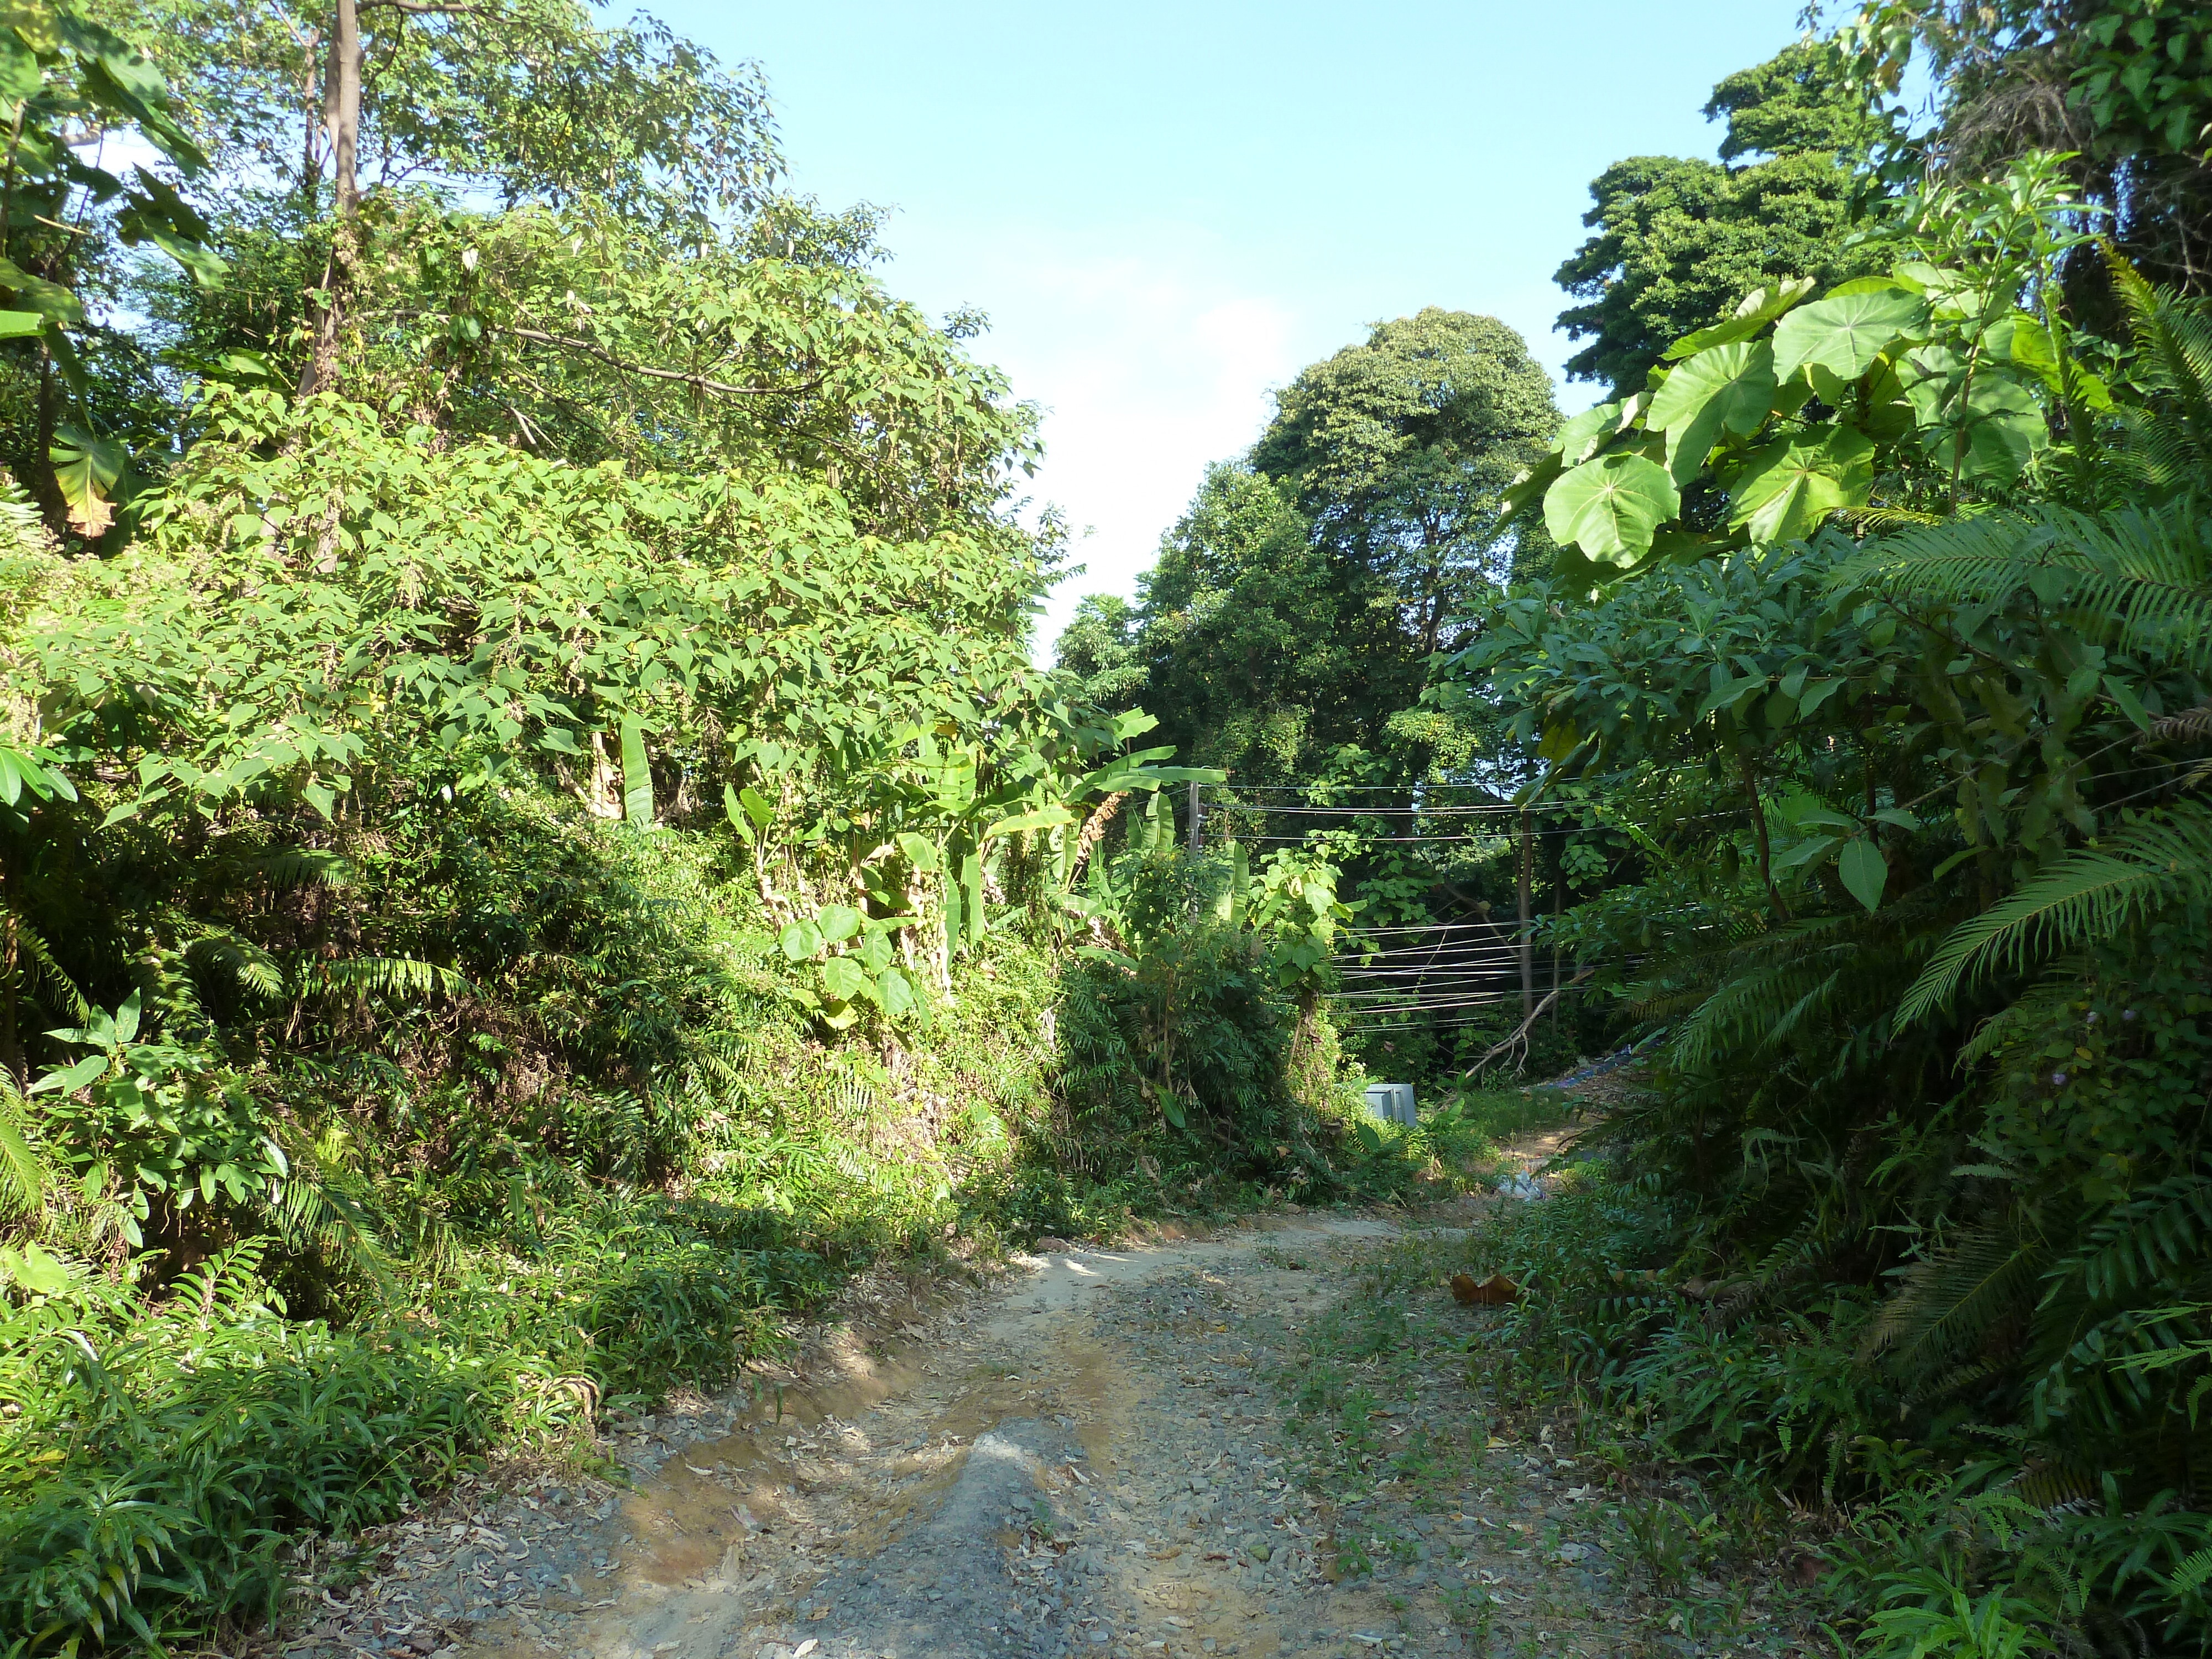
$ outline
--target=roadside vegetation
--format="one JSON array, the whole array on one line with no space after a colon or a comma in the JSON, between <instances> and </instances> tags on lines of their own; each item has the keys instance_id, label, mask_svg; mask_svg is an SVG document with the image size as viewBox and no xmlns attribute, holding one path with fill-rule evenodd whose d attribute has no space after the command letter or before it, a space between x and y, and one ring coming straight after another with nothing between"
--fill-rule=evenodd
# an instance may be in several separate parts
<instances>
[{"instance_id":1,"label":"roadside vegetation","mask_svg":"<svg viewBox=\"0 0 2212 1659\"><path fill-rule=\"evenodd\" d=\"M2124 1L2082 8L1881 4L1715 90L1724 165L1638 158L1596 182L1592 240L1561 270L1599 404L1553 425L1535 456L1507 422L1519 343L1465 319L1396 374L1348 370L1397 349L1402 323L1302 378L1249 455L1210 477L1135 607L1092 612L1070 638L1107 702L1205 683L1214 701L1175 700L1185 755L1231 772L1206 798L1218 830L1328 848L1358 913L1336 1010L1348 1053L1427 1081L1638 1045L1638 1064L1583 1142L1572 1193L1486 1223L1466 1266L1519 1281L1484 1385L1595 1450L1668 1613L1650 1637L1685 1651L1730 1644L1741 1609L1696 1589L1758 1564L1790 1594L1797 1638L1887 1655L2203 1651L2212 1549L2204 1504L2212 1182L2204 1168L2212 1086L2212 825L2201 797L2212 726L2212 317L2205 296L2211 27L2190 11ZM1419 695L1334 671L1357 610L1417 632L1449 589ZM1385 491L1302 435L1334 430L1404 465ZM1379 1364L1420 1365L1413 1328L1347 1335ZM1911 71L1934 77L1933 125L1882 97ZM1307 629L1313 593L1342 594L1343 622ZM1510 485L1454 457L1522 458ZM1365 1297L1346 1320L1397 1318Z\"/></svg>"},{"instance_id":2,"label":"roadside vegetation","mask_svg":"<svg viewBox=\"0 0 2212 1659\"><path fill-rule=\"evenodd\" d=\"M280 1615L302 1540L384 1521L518 1448L588 1459L600 1413L738 1377L860 1266L1124 1231L1146 1216L1443 1196L1560 1109L1534 1081L1638 1043L1568 1191L1494 1216L1467 1258L1519 1280L1491 1395L1595 1446L1679 1645L1726 1628L1696 1586L1735 1559L1799 1573L1806 1629L1878 1654L2200 1650L2208 1640L2203 1397L2212 1381L2208 769L2212 678L2210 21L2159 0L1993 8L1886 0L1716 88L1721 162L1625 161L1600 180L1565 320L1608 399L1570 417L1524 343L1493 319L1427 308L1300 374L1250 452L1212 471L1137 602L1092 601L1040 669L1030 618L1065 561L1058 522L1021 512L1037 418L972 349L981 319L927 317L884 287L873 218L789 195L758 70L560 0L482 9L331 3L295 17L155 0L0 15L0 88L13 132L0 244L0 1632L24 1655L188 1642ZM1436 1263L1409 1255L1344 1335L1378 1364L1428 1363L1433 1334L1395 1300ZM1392 988L1398 941L1443 928L1488 939L1445 1000ZM1350 1395L1316 1372L1316 1480L1364 1480ZM1385 1127L1359 1101L1370 1076L1417 1085L1425 1121ZM1916 60L1938 90L1932 126L1895 100Z\"/></svg>"}]
</instances>

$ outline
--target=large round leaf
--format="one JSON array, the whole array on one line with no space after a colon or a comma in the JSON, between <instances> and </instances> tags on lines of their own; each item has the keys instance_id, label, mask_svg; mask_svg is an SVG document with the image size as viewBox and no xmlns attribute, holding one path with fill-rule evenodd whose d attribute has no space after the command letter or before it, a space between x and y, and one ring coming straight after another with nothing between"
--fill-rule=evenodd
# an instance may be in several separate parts
<instances>
[{"instance_id":1,"label":"large round leaf","mask_svg":"<svg viewBox=\"0 0 2212 1659\"><path fill-rule=\"evenodd\" d=\"M1768 416L1777 385L1772 349L1765 342L1740 341L1717 346L1690 357L1673 371L1654 397L1646 418L1647 428L1666 432L1668 469L1678 485L1686 484L1698 474L1723 430L1747 436L1757 431Z\"/></svg>"},{"instance_id":2,"label":"large round leaf","mask_svg":"<svg viewBox=\"0 0 2212 1659\"><path fill-rule=\"evenodd\" d=\"M1744 297L1729 319L1690 334L1674 343L1663 355L1670 362L1688 356L1714 346L1750 337L1805 299L1816 285L1810 278L1789 278L1771 288L1760 287Z\"/></svg>"},{"instance_id":3,"label":"large round leaf","mask_svg":"<svg viewBox=\"0 0 2212 1659\"><path fill-rule=\"evenodd\" d=\"M836 956L823 963L821 970L823 987L830 997L838 1001L851 1002L864 997L872 998L874 988L873 980L860 962L849 956Z\"/></svg>"},{"instance_id":4,"label":"large round leaf","mask_svg":"<svg viewBox=\"0 0 2212 1659\"><path fill-rule=\"evenodd\" d=\"M1832 510L1865 502L1871 487L1874 442L1855 428L1833 425L1816 436L1807 434L1771 443L1754 453L1731 496L1730 524L1748 528L1753 540L1766 543L1805 537Z\"/></svg>"},{"instance_id":5,"label":"large round leaf","mask_svg":"<svg viewBox=\"0 0 2212 1659\"><path fill-rule=\"evenodd\" d=\"M877 981L878 1000L884 1015L896 1020L913 1012L918 1003L910 981L901 968L894 966L883 969Z\"/></svg>"},{"instance_id":6,"label":"large round leaf","mask_svg":"<svg viewBox=\"0 0 2212 1659\"><path fill-rule=\"evenodd\" d=\"M1650 550L1656 527L1680 515L1681 498L1667 469L1640 455L1616 452L1569 471L1553 484L1545 497L1545 525L1555 541L1576 546L1592 561L1626 567L1636 563Z\"/></svg>"},{"instance_id":7,"label":"large round leaf","mask_svg":"<svg viewBox=\"0 0 2212 1659\"><path fill-rule=\"evenodd\" d=\"M1569 468L1582 463L1619 430L1623 404L1617 400L1601 404L1571 417L1564 423L1553 450Z\"/></svg>"},{"instance_id":8,"label":"large round leaf","mask_svg":"<svg viewBox=\"0 0 2212 1659\"><path fill-rule=\"evenodd\" d=\"M1844 380L1855 380L1868 370L1886 349L1902 337L1917 333L1927 325L1928 306L1922 297L1902 289L1835 294L1790 313L1778 325L1773 342L1777 373L1786 376L1808 362L1824 367Z\"/></svg>"},{"instance_id":9,"label":"large round leaf","mask_svg":"<svg viewBox=\"0 0 2212 1659\"><path fill-rule=\"evenodd\" d=\"M1921 433L1922 442L1942 467L1950 469L1964 446L1961 475L1967 480L2004 486L2014 482L2027 469L2037 452L2050 442L2051 432L2041 404L2027 386L1987 365L1968 380L1962 376L1952 384L1948 397Z\"/></svg>"}]
</instances>

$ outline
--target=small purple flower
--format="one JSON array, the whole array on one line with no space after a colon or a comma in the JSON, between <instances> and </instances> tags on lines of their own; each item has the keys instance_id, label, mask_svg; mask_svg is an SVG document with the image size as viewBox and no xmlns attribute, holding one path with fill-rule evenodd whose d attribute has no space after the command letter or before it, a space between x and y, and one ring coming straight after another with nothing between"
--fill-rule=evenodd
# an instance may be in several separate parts
<instances>
[{"instance_id":1,"label":"small purple flower","mask_svg":"<svg viewBox=\"0 0 2212 1659\"><path fill-rule=\"evenodd\" d=\"M2091 1010L2086 1016L2085 1024L2093 1026L2097 1024L2100 1018L2099 1012Z\"/></svg>"},{"instance_id":2,"label":"small purple flower","mask_svg":"<svg viewBox=\"0 0 2212 1659\"><path fill-rule=\"evenodd\" d=\"M2122 1016L2123 1021L2132 1022L2136 1017L2136 1012L2131 1008L2124 1011Z\"/></svg>"},{"instance_id":3,"label":"small purple flower","mask_svg":"<svg viewBox=\"0 0 2212 1659\"><path fill-rule=\"evenodd\" d=\"M2052 1073L2051 1077L2051 1082L2054 1086L2063 1086L2067 1081L2067 1075L2063 1071Z\"/></svg>"}]
</instances>

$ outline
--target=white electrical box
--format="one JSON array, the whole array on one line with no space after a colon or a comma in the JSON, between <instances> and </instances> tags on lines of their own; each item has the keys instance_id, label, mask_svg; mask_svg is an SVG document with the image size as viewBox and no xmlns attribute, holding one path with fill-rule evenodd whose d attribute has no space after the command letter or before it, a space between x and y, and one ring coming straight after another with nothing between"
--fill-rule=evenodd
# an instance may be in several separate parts
<instances>
[{"instance_id":1,"label":"white electrical box","mask_svg":"<svg viewBox=\"0 0 2212 1659\"><path fill-rule=\"evenodd\" d=\"M1364 1091L1364 1098L1370 1115L1383 1121L1413 1127L1417 1121L1417 1110L1413 1086L1409 1084L1383 1083L1369 1085Z\"/></svg>"}]
</instances>

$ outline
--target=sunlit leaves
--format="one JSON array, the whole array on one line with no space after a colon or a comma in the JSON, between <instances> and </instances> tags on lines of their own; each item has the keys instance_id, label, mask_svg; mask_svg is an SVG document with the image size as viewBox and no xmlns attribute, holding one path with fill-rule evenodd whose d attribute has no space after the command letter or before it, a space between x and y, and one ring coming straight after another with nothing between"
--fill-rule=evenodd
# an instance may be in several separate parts
<instances>
[{"instance_id":1,"label":"sunlit leaves","mask_svg":"<svg viewBox=\"0 0 2212 1659\"><path fill-rule=\"evenodd\" d=\"M113 522L112 495L129 463L128 452L116 441L93 437L70 427L59 428L49 452L56 483L70 508L70 525L88 539L97 539Z\"/></svg>"},{"instance_id":2,"label":"sunlit leaves","mask_svg":"<svg viewBox=\"0 0 2212 1659\"><path fill-rule=\"evenodd\" d=\"M634 828L650 829L653 823L654 805L651 775L644 744L642 723L634 717L623 721L620 735L623 775L623 801L624 816Z\"/></svg>"},{"instance_id":3,"label":"sunlit leaves","mask_svg":"<svg viewBox=\"0 0 2212 1659\"><path fill-rule=\"evenodd\" d=\"M1817 285L1812 278L1800 277L1785 279L1775 286L1755 289L1739 303L1730 318L1689 334L1671 345L1663 355L1666 361L1678 360L1714 347L1753 337L1802 301L1812 293Z\"/></svg>"},{"instance_id":4,"label":"sunlit leaves","mask_svg":"<svg viewBox=\"0 0 2212 1659\"><path fill-rule=\"evenodd\" d=\"M1649 427L1666 433L1668 471L1678 485L1685 485L1698 473L1723 431L1742 437L1754 433L1767 421L1777 386L1773 351L1766 342L1741 341L1717 346L1689 357L1673 370L1651 400L1646 417Z\"/></svg>"},{"instance_id":5,"label":"sunlit leaves","mask_svg":"<svg viewBox=\"0 0 2212 1659\"><path fill-rule=\"evenodd\" d=\"M1901 366L1905 392L1915 412L1923 448L1946 472L1956 467L1964 479L2006 486L2018 478L2050 441L2049 425L2038 397L2008 368L1948 346L1931 344L1907 353Z\"/></svg>"},{"instance_id":6,"label":"sunlit leaves","mask_svg":"<svg viewBox=\"0 0 2212 1659\"><path fill-rule=\"evenodd\" d=\"M1873 441L1851 428L1838 426L1775 441L1753 453L1730 498L1730 524L1747 529L1755 542L1774 542L1803 538L1832 510L1864 502L1872 481Z\"/></svg>"},{"instance_id":7,"label":"sunlit leaves","mask_svg":"<svg viewBox=\"0 0 2212 1659\"><path fill-rule=\"evenodd\" d=\"M1779 323L1773 336L1776 373L1785 377L1808 363L1824 368L1843 380L1854 380L1867 372L1884 352L1901 337L1916 333L1926 325L1929 306L1921 296L1899 287L1838 293L1793 311Z\"/></svg>"},{"instance_id":8,"label":"sunlit leaves","mask_svg":"<svg viewBox=\"0 0 2212 1659\"><path fill-rule=\"evenodd\" d=\"M1632 564L1650 550L1656 529L1680 513L1680 498L1674 481L1664 468L1639 454L1615 452L1568 471L1552 485L1545 498L1546 526L1556 541L1577 546L1592 561L1623 566Z\"/></svg>"}]
</instances>

